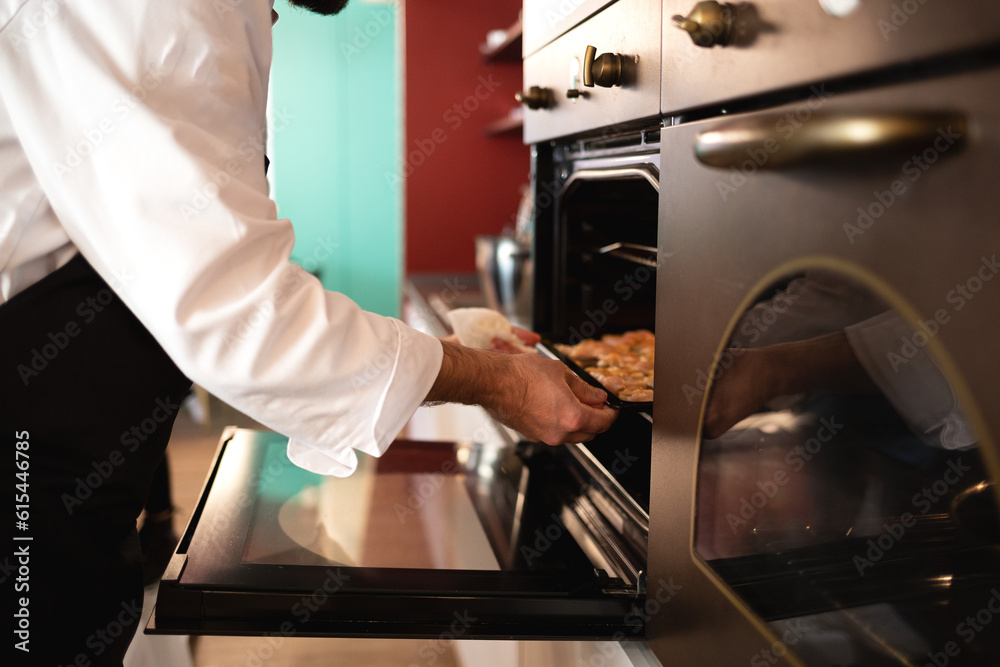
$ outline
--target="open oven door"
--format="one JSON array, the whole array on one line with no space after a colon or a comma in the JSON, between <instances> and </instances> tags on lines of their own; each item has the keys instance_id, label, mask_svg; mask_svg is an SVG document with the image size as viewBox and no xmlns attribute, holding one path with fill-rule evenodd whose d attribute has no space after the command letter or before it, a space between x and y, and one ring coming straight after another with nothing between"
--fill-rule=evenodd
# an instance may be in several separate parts
<instances>
[{"instance_id":1,"label":"open oven door","mask_svg":"<svg viewBox=\"0 0 1000 667\"><path fill-rule=\"evenodd\" d=\"M615 483L594 481L603 463L585 451L525 445L500 447L474 444L397 441L382 458L363 457L356 473L345 479L316 475L292 465L285 455L287 439L274 433L231 428L224 434L198 506L159 585L158 599L147 632L165 634L348 636L407 638L642 638L644 634L642 561L647 525L624 529L633 519L608 511Z\"/></svg>"}]
</instances>

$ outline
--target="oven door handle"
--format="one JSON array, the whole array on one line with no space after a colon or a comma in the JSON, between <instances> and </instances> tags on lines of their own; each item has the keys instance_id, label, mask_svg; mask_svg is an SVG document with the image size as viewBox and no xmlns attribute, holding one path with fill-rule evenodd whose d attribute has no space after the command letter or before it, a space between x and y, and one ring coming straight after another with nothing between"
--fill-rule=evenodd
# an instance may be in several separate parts
<instances>
[{"instance_id":1,"label":"oven door handle","mask_svg":"<svg viewBox=\"0 0 1000 667\"><path fill-rule=\"evenodd\" d=\"M630 179L642 178L649 182L659 192L659 172L654 165L646 163L625 167L583 169L576 171L567 179L560 190L560 196L564 196L572 185L578 181L599 180Z\"/></svg>"},{"instance_id":2,"label":"oven door handle","mask_svg":"<svg viewBox=\"0 0 1000 667\"><path fill-rule=\"evenodd\" d=\"M794 112L781 112L719 122L697 134L693 151L701 163L718 169L774 170L820 163L858 163L858 158L879 159L903 158L932 149L939 155L963 143L968 131L965 115L955 112L848 113L838 112L814 112L806 120L799 119Z\"/></svg>"}]
</instances>

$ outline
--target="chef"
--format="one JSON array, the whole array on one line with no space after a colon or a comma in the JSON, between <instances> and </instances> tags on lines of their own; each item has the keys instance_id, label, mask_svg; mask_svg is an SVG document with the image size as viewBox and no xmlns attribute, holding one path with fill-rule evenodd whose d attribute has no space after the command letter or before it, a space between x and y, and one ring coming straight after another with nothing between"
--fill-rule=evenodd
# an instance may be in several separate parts
<instances>
[{"instance_id":1,"label":"chef","mask_svg":"<svg viewBox=\"0 0 1000 667\"><path fill-rule=\"evenodd\" d=\"M415 409L427 400L479 404L530 439L551 444L586 440L609 427L616 413L602 405L605 395L539 355L471 350L421 334L392 319L365 312L343 295L324 291L318 281L288 260L295 239L289 221L278 219L265 181L263 148L273 9L267 0L69 3L62 0L9 0L0 9L0 430L19 477L7 481L19 518L5 521L7 555L0 572L21 664L119 664L138 623L142 594L135 524L183 394L192 380L256 420L288 436L288 458L315 473L348 476L358 464L355 451L382 454ZM320 13L337 13L344 3L303 0L297 3Z\"/></svg>"}]
</instances>

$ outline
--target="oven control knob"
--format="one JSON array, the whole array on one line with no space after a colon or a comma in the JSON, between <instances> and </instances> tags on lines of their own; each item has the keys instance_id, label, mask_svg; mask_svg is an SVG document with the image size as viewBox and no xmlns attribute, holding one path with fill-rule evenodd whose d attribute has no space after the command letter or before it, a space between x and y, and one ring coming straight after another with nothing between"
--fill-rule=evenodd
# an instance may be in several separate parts
<instances>
[{"instance_id":1,"label":"oven control knob","mask_svg":"<svg viewBox=\"0 0 1000 667\"><path fill-rule=\"evenodd\" d=\"M596 47L587 45L583 65L583 83L585 87L594 87L595 84L602 87L611 87L621 85L623 70L623 56L619 54L607 53L596 56Z\"/></svg>"},{"instance_id":2,"label":"oven control knob","mask_svg":"<svg viewBox=\"0 0 1000 667\"><path fill-rule=\"evenodd\" d=\"M515 100L531 109L541 109L549 107L552 99L551 91L547 88L536 86L532 86L526 91L518 91L515 95Z\"/></svg>"},{"instance_id":3,"label":"oven control knob","mask_svg":"<svg viewBox=\"0 0 1000 667\"><path fill-rule=\"evenodd\" d=\"M725 46L731 42L734 20L736 15L735 8L732 4L725 3L721 4L713 0L707 0L698 3L686 18L677 14L671 18L675 26L689 33L694 45L710 48L716 45Z\"/></svg>"}]
</instances>

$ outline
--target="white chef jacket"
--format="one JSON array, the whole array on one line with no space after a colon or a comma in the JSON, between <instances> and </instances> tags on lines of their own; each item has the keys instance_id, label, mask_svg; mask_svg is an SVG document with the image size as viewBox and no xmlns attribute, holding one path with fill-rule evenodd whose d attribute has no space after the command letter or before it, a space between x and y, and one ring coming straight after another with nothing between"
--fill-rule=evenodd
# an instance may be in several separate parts
<instances>
[{"instance_id":1,"label":"white chef jacket","mask_svg":"<svg viewBox=\"0 0 1000 667\"><path fill-rule=\"evenodd\" d=\"M295 238L289 220L278 220L265 181L263 147L267 85L272 52L270 0L204 0L71 2L67 0L0 0L0 304L67 262L79 250L112 287L189 378L243 412L289 437L288 456L294 463L321 474L349 475L357 465L355 449L379 456L429 391L442 363L441 343L392 319L365 312L345 296L324 291L316 279L288 261Z\"/></svg>"}]
</instances>

